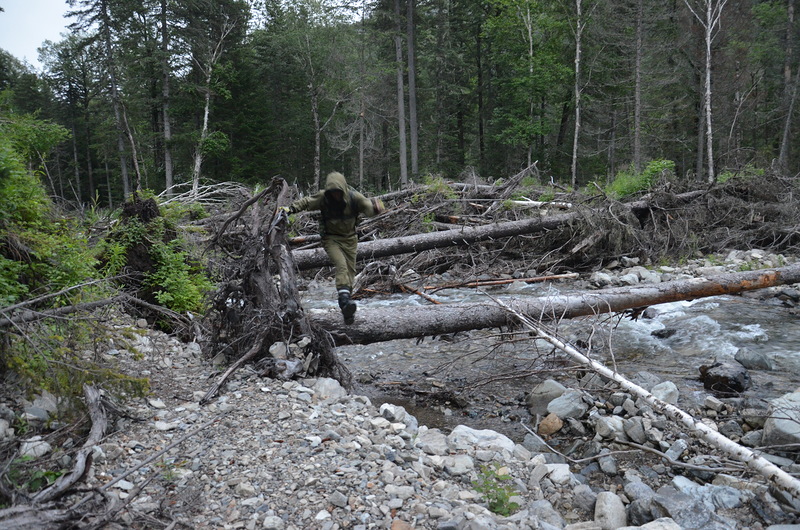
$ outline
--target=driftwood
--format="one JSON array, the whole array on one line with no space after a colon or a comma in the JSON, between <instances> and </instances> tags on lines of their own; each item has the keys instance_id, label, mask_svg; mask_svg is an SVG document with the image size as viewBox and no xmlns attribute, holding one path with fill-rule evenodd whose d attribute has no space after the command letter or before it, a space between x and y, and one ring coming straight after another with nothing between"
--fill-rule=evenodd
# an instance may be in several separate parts
<instances>
[{"instance_id":1,"label":"driftwood","mask_svg":"<svg viewBox=\"0 0 800 530\"><path fill-rule=\"evenodd\" d=\"M558 229L578 219L587 212L573 211L568 213L478 226L466 226L449 230L360 243L357 252L357 259L374 259L394 255L418 252L452 246L463 246L482 241L491 240ZM309 269L329 265L330 261L324 249L297 250L293 252L294 261L300 270ZM645 218L651 210L660 208L649 199L645 199L621 205L638 218ZM670 201L677 203L690 201L702 195L705 191L694 191L671 197ZM605 210L591 210L591 214L608 215Z\"/></svg>"},{"instance_id":2,"label":"driftwood","mask_svg":"<svg viewBox=\"0 0 800 530\"><path fill-rule=\"evenodd\" d=\"M514 299L507 302L512 309L544 321L617 312L656 304L729 294L800 282L800 263L787 267L718 275L710 277L600 290L571 295L564 295L526 300ZM319 312L312 315L313 321L322 328L330 331L338 344L367 344L398 339L449 334L474 329L503 327L509 324L508 312L495 303L447 304L417 307L411 312L399 311L395 308L360 308L354 325L342 326L339 312Z\"/></svg>"},{"instance_id":3,"label":"driftwood","mask_svg":"<svg viewBox=\"0 0 800 530\"><path fill-rule=\"evenodd\" d=\"M95 446L101 442L108 426L108 417L102 405L100 391L92 386L84 385L84 395L92 424L88 437L75 458L72 470L58 478L54 483L30 497L24 496L26 504L20 504L0 511L0 528L28 528L33 529L64 528L66 523L77 519L82 515L73 509L58 509L51 503L64 495L87 474L91 466L91 456Z\"/></svg>"},{"instance_id":4,"label":"driftwood","mask_svg":"<svg viewBox=\"0 0 800 530\"><path fill-rule=\"evenodd\" d=\"M624 390L642 399L655 410L682 425L714 447L744 464L767 479L770 484L788 492L796 498L800 498L800 480L793 477L755 452L736 443L675 406L662 401L646 390L630 381L617 372L587 357L576 348L562 341L530 318L500 302L499 306L515 317L529 330L534 332L537 337L545 340L560 350L566 353L574 360L590 368L605 378L615 381Z\"/></svg>"},{"instance_id":5,"label":"driftwood","mask_svg":"<svg viewBox=\"0 0 800 530\"><path fill-rule=\"evenodd\" d=\"M270 187L257 197L268 202L265 206L261 200L249 200L223 224L213 241L220 242L223 231L238 221L246 222L247 237L235 251L241 256L228 269L228 277L216 294L213 309L205 316L211 335L205 350L210 357L223 351L232 364L206 394L204 402L216 394L229 376L247 361L257 361L265 367L264 374L285 379L287 366L301 366L304 375L334 377L346 388L352 387L351 374L345 365L339 362L327 333L313 325L301 306L295 274L296 269L286 236L287 215L278 207L289 204L289 186L281 179L273 179ZM274 342L288 342L301 337L312 339L301 359L280 360L272 358L269 349Z\"/></svg>"}]
</instances>

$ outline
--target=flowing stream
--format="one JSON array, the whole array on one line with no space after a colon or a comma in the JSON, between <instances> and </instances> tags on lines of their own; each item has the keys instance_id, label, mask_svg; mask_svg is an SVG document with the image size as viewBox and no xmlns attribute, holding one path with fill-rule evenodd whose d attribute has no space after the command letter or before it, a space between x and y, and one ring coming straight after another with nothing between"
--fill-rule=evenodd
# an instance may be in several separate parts
<instances>
[{"instance_id":1,"label":"flowing stream","mask_svg":"<svg viewBox=\"0 0 800 530\"><path fill-rule=\"evenodd\" d=\"M562 355L555 355L550 346L521 332L504 334L499 330L482 330L450 336L339 347L336 351L360 383L355 391L370 397L375 403L390 402L406 407L422 424L447 430L461 423L477 428L491 428L520 442L526 431L520 422L529 422L523 396L544 378L562 379L564 375L581 371ZM652 306L656 316L634 320L611 315L562 321L557 328L559 335L581 346L581 352L591 345L591 357L629 378L642 370L674 383L682 390L678 406L689 410L701 403L707 393L699 379L699 366L718 360L731 360L741 347L765 355L774 366L772 371L750 370L753 384L741 397L754 401L773 399L800 386L800 320L776 299L765 301L748 295L714 297ZM481 292L475 289L445 289L432 296L445 303L488 301L487 293L494 297L536 297L567 293L565 284L526 284L517 282ZM429 303L421 297L406 294L377 297L360 301L357 317L373 307L392 307L401 313ZM330 284L313 282L301 293L306 310L338 310ZM458 395L465 397L469 405L459 402Z\"/></svg>"}]
</instances>

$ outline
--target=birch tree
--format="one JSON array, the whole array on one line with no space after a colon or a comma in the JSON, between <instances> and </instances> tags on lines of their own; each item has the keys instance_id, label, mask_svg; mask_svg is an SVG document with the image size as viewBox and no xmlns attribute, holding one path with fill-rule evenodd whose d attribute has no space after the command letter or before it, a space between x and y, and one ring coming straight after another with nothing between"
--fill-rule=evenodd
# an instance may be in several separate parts
<instances>
[{"instance_id":1,"label":"birch tree","mask_svg":"<svg viewBox=\"0 0 800 530\"><path fill-rule=\"evenodd\" d=\"M703 106L705 122L705 132L706 146L705 151L708 169L707 182L712 185L716 180L714 164L713 142L714 138L712 123L712 46L714 39L719 32L722 13L727 0L684 0L685 4L703 28L704 36L705 61L703 83Z\"/></svg>"}]
</instances>

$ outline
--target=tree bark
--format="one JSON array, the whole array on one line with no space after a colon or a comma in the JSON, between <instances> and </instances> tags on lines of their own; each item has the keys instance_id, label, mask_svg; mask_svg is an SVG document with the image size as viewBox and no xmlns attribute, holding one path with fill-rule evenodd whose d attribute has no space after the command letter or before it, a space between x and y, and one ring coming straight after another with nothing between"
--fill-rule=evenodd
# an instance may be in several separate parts
<instances>
[{"instance_id":1,"label":"tree bark","mask_svg":"<svg viewBox=\"0 0 800 530\"><path fill-rule=\"evenodd\" d=\"M481 241L537 232L558 228L579 216L581 212L577 211L543 218L533 218L474 227L463 227L451 230L360 243L357 252L357 259L373 259L393 255L416 252L450 246L467 245ZM331 263L324 249L297 250L293 252L295 263L300 270L325 266ZM653 207L645 200L625 204L632 212ZM687 201L701 195L704 191L695 191L674 196L675 201Z\"/></svg>"},{"instance_id":2,"label":"tree bark","mask_svg":"<svg viewBox=\"0 0 800 530\"><path fill-rule=\"evenodd\" d=\"M718 275L710 277L593 291L574 295L553 296L523 300L514 298L505 302L510 308L535 320L548 321L617 312L633 308L704 297L737 294L746 291L800 282L800 263L787 267ZM400 339L448 334L475 329L503 327L513 323L507 310L499 304L487 299L487 303L447 304L417 307L412 311L399 311L395 308L377 308L359 311L354 324L343 328L339 311L312 314L311 319L323 329L330 331L338 345L353 343L364 344Z\"/></svg>"},{"instance_id":3,"label":"tree bark","mask_svg":"<svg viewBox=\"0 0 800 530\"><path fill-rule=\"evenodd\" d=\"M397 18L397 33L395 37L395 46L397 69L397 89L398 123L399 158L400 166L400 179L401 187L406 187L408 183L408 172L405 111L404 94L403 69L402 46L401 38L402 32L402 26L400 4L400 0L395 0L395 14Z\"/></svg>"},{"instance_id":4,"label":"tree bark","mask_svg":"<svg viewBox=\"0 0 800 530\"><path fill-rule=\"evenodd\" d=\"M162 37L161 46L162 55L161 59L162 73L162 111L164 151L165 187L167 196L171 197L173 194L172 188L174 183L173 178L173 165L171 149L172 139L170 112L170 87L169 42L170 35L169 33L167 13L167 0L161 0L161 29Z\"/></svg>"},{"instance_id":5,"label":"tree bark","mask_svg":"<svg viewBox=\"0 0 800 530\"><path fill-rule=\"evenodd\" d=\"M409 120L411 167L411 174L412 180L417 180L419 175L418 154L418 133L417 104L415 52L415 23L414 19L415 5L415 0L407 0L407 49L409 104Z\"/></svg>"}]
</instances>

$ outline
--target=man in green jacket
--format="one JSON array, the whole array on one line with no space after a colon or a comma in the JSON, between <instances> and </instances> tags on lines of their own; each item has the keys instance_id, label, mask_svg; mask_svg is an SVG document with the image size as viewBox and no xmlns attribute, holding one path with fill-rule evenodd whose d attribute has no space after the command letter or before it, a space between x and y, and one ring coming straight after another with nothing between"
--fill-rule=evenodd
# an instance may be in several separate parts
<instances>
[{"instance_id":1,"label":"man in green jacket","mask_svg":"<svg viewBox=\"0 0 800 530\"><path fill-rule=\"evenodd\" d=\"M321 215L320 222L320 232L324 248L335 268L335 282L338 295L338 303L343 315L345 324L352 325L357 307L351 296L354 278L358 238L356 234L357 219L360 214L370 217L380 214L385 210L380 199L369 199L362 194L348 186L344 174L333 172L327 175L325 188L313 195L299 199L288 207L288 213L294 213L306 210L319 210Z\"/></svg>"}]
</instances>

